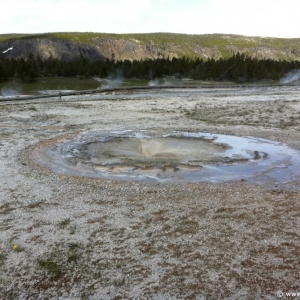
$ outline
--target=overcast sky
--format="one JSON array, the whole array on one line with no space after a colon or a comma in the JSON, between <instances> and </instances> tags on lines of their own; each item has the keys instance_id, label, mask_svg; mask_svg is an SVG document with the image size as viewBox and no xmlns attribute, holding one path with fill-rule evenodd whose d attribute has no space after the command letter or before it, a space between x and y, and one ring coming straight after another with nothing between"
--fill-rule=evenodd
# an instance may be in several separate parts
<instances>
[{"instance_id":1,"label":"overcast sky","mask_svg":"<svg viewBox=\"0 0 300 300\"><path fill-rule=\"evenodd\" d=\"M299 22L300 0L2 0L1 4L0 33L33 33L56 32L95 32L118 33L133 33L166 32L196 34L214 33L235 34L254 36L300 38L300 26Z\"/></svg>"}]
</instances>

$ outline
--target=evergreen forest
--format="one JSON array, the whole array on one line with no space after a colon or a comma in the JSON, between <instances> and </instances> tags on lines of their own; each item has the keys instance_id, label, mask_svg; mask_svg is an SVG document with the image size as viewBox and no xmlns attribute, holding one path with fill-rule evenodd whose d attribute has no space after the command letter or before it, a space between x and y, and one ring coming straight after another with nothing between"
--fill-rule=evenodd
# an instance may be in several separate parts
<instances>
[{"instance_id":1,"label":"evergreen forest","mask_svg":"<svg viewBox=\"0 0 300 300\"><path fill-rule=\"evenodd\" d=\"M130 60L117 61L113 59L91 61L82 56L75 60L69 61L64 61L53 58L44 59L31 55L26 59L22 58L14 59L8 59L4 57L0 57L0 80L4 81L11 77L18 78L25 82L30 82L41 76L79 77L86 78L97 76L103 78L115 75L124 78L147 78L151 79L160 78L166 76L174 76L178 78L188 78L202 80L244 82L252 82L264 80L273 80L277 81L289 72L296 69L300 69L300 61L292 61L252 58L240 53L237 53L226 59L195 59L193 60L185 57L179 58L162 58L130 61Z\"/></svg>"}]
</instances>

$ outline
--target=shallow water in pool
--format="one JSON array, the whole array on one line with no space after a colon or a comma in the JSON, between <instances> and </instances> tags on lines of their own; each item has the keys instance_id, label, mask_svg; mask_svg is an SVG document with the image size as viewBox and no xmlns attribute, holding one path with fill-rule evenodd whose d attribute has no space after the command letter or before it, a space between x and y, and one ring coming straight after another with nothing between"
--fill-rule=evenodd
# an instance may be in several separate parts
<instances>
[{"instance_id":1,"label":"shallow water in pool","mask_svg":"<svg viewBox=\"0 0 300 300\"><path fill-rule=\"evenodd\" d=\"M275 142L264 139L249 137L241 137L217 134L182 132L172 132L161 135L148 131L129 131L99 132L91 132L79 134L77 138L43 148L37 148L33 153L33 158L40 164L47 166L54 172L65 175L124 180L134 180L156 182L224 182L234 180L245 180L261 184L271 184L277 186L299 180L300 161L298 152L279 142Z\"/></svg>"}]
</instances>

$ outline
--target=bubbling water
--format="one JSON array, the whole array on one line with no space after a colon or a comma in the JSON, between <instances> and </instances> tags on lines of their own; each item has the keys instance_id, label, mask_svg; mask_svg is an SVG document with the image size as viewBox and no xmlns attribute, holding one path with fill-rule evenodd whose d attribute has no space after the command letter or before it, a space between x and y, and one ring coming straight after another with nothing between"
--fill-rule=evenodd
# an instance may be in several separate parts
<instances>
[{"instance_id":1,"label":"bubbling water","mask_svg":"<svg viewBox=\"0 0 300 300\"><path fill-rule=\"evenodd\" d=\"M241 137L203 133L176 132L165 134L157 134L153 132L127 131L103 132L96 132L82 133L75 139L42 148L37 148L33 153L33 157L37 162L50 168L55 172L66 175L113 179L164 182L223 182L242 179L258 183L270 183L274 184L290 182L299 179L300 162L298 152L281 143L250 137Z\"/></svg>"}]
</instances>

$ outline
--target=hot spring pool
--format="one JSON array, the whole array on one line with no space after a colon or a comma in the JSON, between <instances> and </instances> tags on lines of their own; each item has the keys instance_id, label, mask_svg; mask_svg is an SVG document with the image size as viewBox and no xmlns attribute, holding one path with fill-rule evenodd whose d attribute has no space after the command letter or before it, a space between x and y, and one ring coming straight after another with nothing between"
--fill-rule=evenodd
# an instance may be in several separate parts
<instances>
[{"instance_id":1,"label":"hot spring pool","mask_svg":"<svg viewBox=\"0 0 300 300\"><path fill-rule=\"evenodd\" d=\"M300 165L299 153L282 143L259 138L234 136L217 134L184 132L172 132L161 134L149 131L128 131L96 131L80 134L74 139L51 143L44 147L37 147L32 154L33 158L36 162L49 168L54 172L65 175L108 179L131 180L158 182L224 182L234 180L245 180L262 184L283 184L299 179Z\"/></svg>"}]
</instances>

